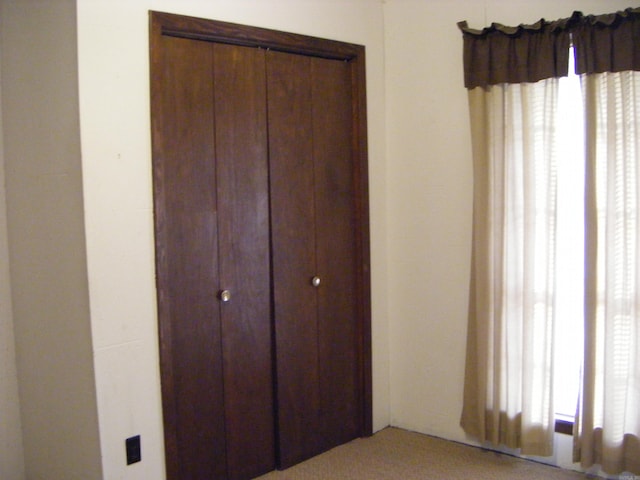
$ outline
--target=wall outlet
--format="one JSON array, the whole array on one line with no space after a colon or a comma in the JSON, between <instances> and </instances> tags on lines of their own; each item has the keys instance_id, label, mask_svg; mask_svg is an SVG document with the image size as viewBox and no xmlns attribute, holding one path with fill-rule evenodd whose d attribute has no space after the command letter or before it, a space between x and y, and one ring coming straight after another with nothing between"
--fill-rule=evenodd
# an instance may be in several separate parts
<instances>
[{"instance_id":1,"label":"wall outlet","mask_svg":"<svg viewBox=\"0 0 640 480\"><path fill-rule=\"evenodd\" d=\"M126 439L125 443L126 445L126 450L127 466L141 461L141 441L140 434Z\"/></svg>"}]
</instances>

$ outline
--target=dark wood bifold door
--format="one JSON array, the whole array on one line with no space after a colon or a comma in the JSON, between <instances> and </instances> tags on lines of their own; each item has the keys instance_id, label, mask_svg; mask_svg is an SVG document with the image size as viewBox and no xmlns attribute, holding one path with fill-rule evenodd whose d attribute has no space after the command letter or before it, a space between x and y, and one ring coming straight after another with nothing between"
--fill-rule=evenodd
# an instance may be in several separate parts
<instances>
[{"instance_id":1,"label":"dark wood bifold door","mask_svg":"<svg viewBox=\"0 0 640 480\"><path fill-rule=\"evenodd\" d=\"M173 479L246 478L275 468L274 446L270 268L266 110L265 106L264 55L258 50L164 36L162 40L162 84L161 111L154 121L155 173L156 205L156 233L161 316L162 357L166 440L173 453L166 459ZM222 291L231 298L222 302Z\"/></svg>"},{"instance_id":2,"label":"dark wood bifold door","mask_svg":"<svg viewBox=\"0 0 640 480\"><path fill-rule=\"evenodd\" d=\"M161 373L167 473L168 479L248 479L277 468L284 468L355 438L371 433L370 313L363 48L354 45L217 22L151 12L151 94L156 257Z\"/></svg>"},{"instance_id":3,"label":"dark wood bifold door","mask_svg":"<svg viewBox=\"0 0 640 480\"><path fill-rule=\"evenodd\" d=\"M281 466L288 466L360 435L361 411L356 322L357 314L353 197L353 174L351 166L351 128L350 67L345 62L269 51L267 65L269 108L269 141L274 294L279 442Z\"/></svg>"}]
</instances>

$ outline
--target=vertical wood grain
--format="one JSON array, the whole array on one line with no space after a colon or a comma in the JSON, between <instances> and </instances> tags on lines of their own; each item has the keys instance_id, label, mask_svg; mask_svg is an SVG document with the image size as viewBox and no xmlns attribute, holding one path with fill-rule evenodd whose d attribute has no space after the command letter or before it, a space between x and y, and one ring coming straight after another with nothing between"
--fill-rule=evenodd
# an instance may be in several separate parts
<instances>
[{"instance_id":1,"label":"vertical wood grain","mask_svg":"<svg viewBox=\"0 0 640 480\"><path fill-rule=\"evenodd\" d=\"M316 211L315 222L318 271L323 280L318 290L318 327L320 402L320 421L323 449L328 449L358 437L361 431L362 394L359 381L359 350L356 279L356 236L354 176L352 145L353 132L350 64L344 61L315 58L311 60L311 79Z\"/></svg>"},{"instance_id":2,"label":"vertical wood grain","mask_svg":"<svg viewBox=\"0 0 640 480\"><path fill-rule=\"evenodd\" d=\"M310 280L317 274L315 251L315 201L312 123L311 117L310 58L278 52L267 52L267 81L269 109L269 144L271 199L271 229L273 264L274 315L276 348L279 463L283 467L289 466L318 452L319 412L320 408L317 312L317 293Z\"/></svg>"},{"instance_id":3,"label":"vertical wood grain","mask_svg":"<svg viewBox=\"0 0 640 480\"><path fill-rule=\"evenodd\" d=\"M220 289L230 289L231 300L221 305L226 436L229 478L252 478L275 468L273 405L272 348L269 230L269 204L265 74L264 51L258 49L214 43L214 70L216 135L216 166L218 183L220 258Z\"/></svg>"},{"instance_id":4,"label":"vertical wood grain","mask_svg":"<svg viewBox=\"0 0 640 480\"><path fill-rule=\"evenodd\" d=\"M158 46L159 63L153 74L154 104L153 116L155 224L163 403L168 460L167 468L170 478L223 478L226 474L225 429L223 412L220 320L216 291L218 283L218 247L217 214L212 76L212 44L168 37L160 37Z\"/></svg>"}]
</instances>

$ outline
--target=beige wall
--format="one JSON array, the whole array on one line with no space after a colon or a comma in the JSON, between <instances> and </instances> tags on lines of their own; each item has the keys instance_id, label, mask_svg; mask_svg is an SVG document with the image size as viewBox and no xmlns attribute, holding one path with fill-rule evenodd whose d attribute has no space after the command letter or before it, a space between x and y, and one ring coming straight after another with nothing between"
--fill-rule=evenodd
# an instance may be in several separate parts
<instances>
[{"instance_id":1,"label":"beige wall","mask_svg":"<svg viewBox=\"0 0 640 480\"><path fill-rule=\"evenodd\" d=\"M2 99L7 215L16 360L18 376L26 478L56 480L100 478L100 455L88 301L79 140L75 21L75 3L71 0L2 0ZM7 438L11 441L20 442L18 435ZM8 412L3 408L0 417Z\"/></svg>"},{"instance_id":2,"label":"beige wall","mask_svg":"<svg viewBox=\"0 0 640 480\"><path fill-rule=\"evenodd\" d=\"M159 381L153 239L150 140L148 53L148 9L157 10L245 24L364 44L366 48L368 98L373 280L374 420L376 429L388 425L388 353L385 281L386 277L383 46L382 3L376 0L329 1L325 0L121 0L79 0L78 5L78 32L81 129L90 299L104 474L106 478L163 478L163 445ZM124 439L134 433L142 436L143 462L128 467L124 463Z\"/></svg>"},{"instance_id":3,"label":"beige wall","mask_svg":"<svg viewBox=\"0 0 640 480\"><path fill-rule=\"evenodd\" d=\"M569 16L574 9L600 14L629 6L619 0L243 0L2 0L3 64L2 83L11 280L27 478L122 478L164 478L164 464L158 364L151 189L147 14L150 9L222 20L364 44L367 48L367 71L371 213L374 389L374 427L378 429L390 424L467 442L458 425L462 394L471 226L471 168L466 95L462 82L461 37L455 23L465 19L478 28L494 21L511 24ZM0 386L9 403L0 405L0 415L18 428L15 376L11 369L9 340L8 363L0 363ZM143 462L125 467L124 439L141 433ZM6 343L12 326L6 286L0 293L0 335ZM566 465L570 447L564 438L556 462ZM0 460L20 450L0 442ZM7 237L0 228L0 266L6 246ZM4 194L0 188L0 226ZM0 281L9 274L0 268Z\"/></svg>"},{"instance_id":4,"label":"beige wall","mask_svg":"<svg viewBox=\"0 0 640 480\"><path fill-rule=\"evenodd\" d=\"M14 336L8 249L6 206L6 196L4 162L4 148L2 122L2 30L2 13L0 4L0 479L24 480L24 457L23 452L17 377L15 358Z\"/></svg>"}]
</instances>

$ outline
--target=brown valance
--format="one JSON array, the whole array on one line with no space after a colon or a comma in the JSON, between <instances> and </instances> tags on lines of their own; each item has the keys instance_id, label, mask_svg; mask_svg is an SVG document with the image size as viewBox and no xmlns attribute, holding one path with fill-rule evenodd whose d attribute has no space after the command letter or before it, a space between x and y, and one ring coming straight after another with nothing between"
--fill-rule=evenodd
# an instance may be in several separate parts
<instances>
[{"instance_id":1,"label":"brown valance","mask_svg":"<svg viewBox=\"0 0 640 480\"><path fill-rule=\"evenodd\" d=\"M495 23L481 31L468 28L466 21L458 24L463 32L464 48L463 52L464 64L465 86L469 88L505 83L514 83L535 82L547 78L567 75L570 40L568 32L557 22L548 22L543 19L534 24L509 27Z\"/></svg>"},{"instance_id":2,"label":"brown valance","mask_svg":"<svg viewBox=\"0 0 640 480\"><path fill-rule=\"evenodd\" d=\"M640 71L640 8L629 8L624 11L606 15L595 16L591 15L582 17L578 21L572 22L571 31L575 51L576 65L576 73L594 73L627 71L631 70Z\"/></svg>"},{"instance_id":3,"label":"brown valance","mask_svg":"<svg viewBox=\"0 0 640 480\"><path fill-rule=\"evenodd\" d=\"M607 71L640 70L640 8L629 8L624 11L606 15L586 16L576 11L571 17L554 21L540 20L534 24L511 27L495 23L481 30L470 29L466 21L457 23L463 34L464 48L463 52L465 84L467 88L505 83L516 83L535 82L547 78L567 76L569 47L573 40L576 54L577 73L591 73Z\"/></svg>"}]
</instances>

